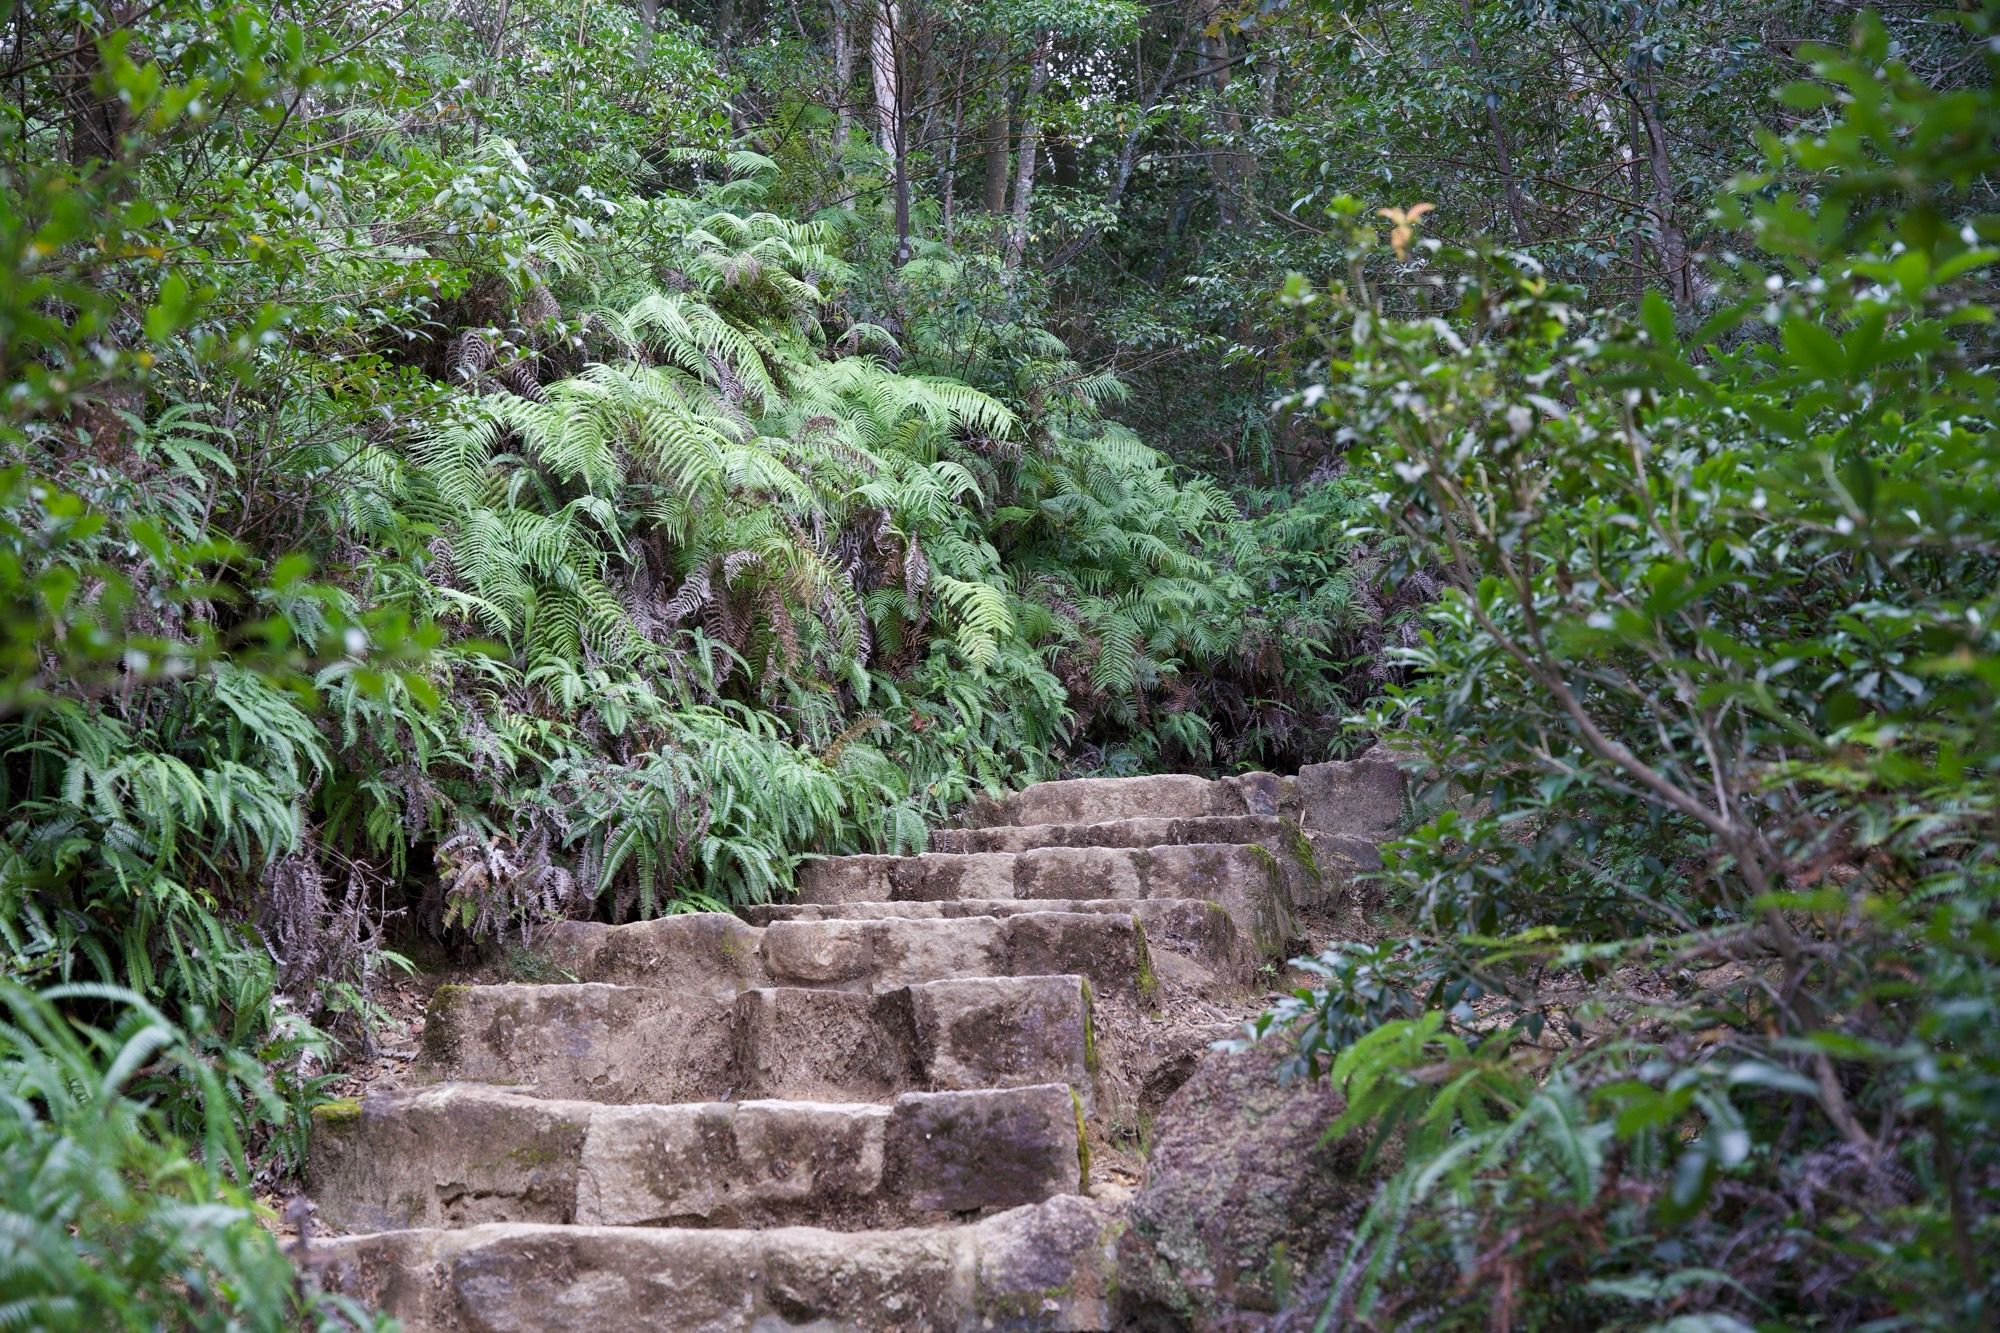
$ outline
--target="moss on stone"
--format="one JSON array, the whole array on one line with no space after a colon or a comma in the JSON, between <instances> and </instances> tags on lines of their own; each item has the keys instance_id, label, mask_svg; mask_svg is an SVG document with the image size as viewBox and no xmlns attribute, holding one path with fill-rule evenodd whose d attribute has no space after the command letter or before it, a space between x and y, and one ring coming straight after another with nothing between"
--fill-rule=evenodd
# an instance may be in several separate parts
<instances>
[{"instance_id":1,"label":"moss on stone","mask_svg":"<svg viewBox=\"0 0 2000 1333\"><path fill-rule=\"evenodd\" d=\"M578 975L554 955L538 951L516 942L509 941L502 945L502 962L508 976L519 981L536 984L571 983L578 981Z\"/></svg>"},{"instance_id":2,"label":"moss on stone","mask_svg":"<svg viewBox=\"0 0 2000 1333\"><path fill-rule=\"evenodd\" d=\"M1282 863L1276 855L1260 844L1248 844L1247 849L1265 869L1268 889L1267 900L1256 908L1256 937L1253 942L1259 953L1268 958L1283 954L1291 941L1291 917L1293 905Z\"/></svg>"},{"instance_id":3,"label":"moss on stone","mask_svg":"<svg viewBox=\"0 0 2000 1333\"><path fill-rule=\"evenodd\" d=\"M506 1154L509 1159L521 1165L530 1167L551 1165L564 1159L565 1153L538 1141L515 1147Z\"/></svg>"},{"instance_id":4,"label":"moss on stone","mask_svg":"<svg viewBox=\"0 0 2000 1333\"><path fill-rule=\"evenodd\" d=\"M427 1012L421 1045L424 1060L429 1064L442 1066L450 1062L456 1052L458 1020L456 1013L471 989L468 985L449 983L440 986L433 992Z\"/></svg>"},{"instance_id":5,"label":"moss on stone","mask_svg":"<svg viewBox=\"0 0 2000 1333\"><path fill-rule=\"evenodd\" d=\"M1135 939L1135 954L1137 971L1136 992L1141 1002L1150 1005L1157 999L1160 985L1151 961L1149 944L1143 922L1135 915L1132 919Z\"/></svg>"},{"instance_id":6,"label":"moss on stone","mask_svg":"<svg viewBox=\"0 0 2000 1333\"><path fill-rule=\"evenodd\" d=\"M1072 1086L1070 1090L1078 1140L1079 1187L1087 1189L1090 1174L1091 1154L1083 1101L1078 1091Z\"/></svg>"},{"instance_id":7,"label":"moss on stone","mask_svg":"<svg viewBox=\"0 0 2000 1333\"><path fill-rule=\"evenodd\" d=\"M1264 1277L1268 1288L1272 1294L1278 1307L1282 1308L1289 1303L1294 1279L1294 1271L1288 1243L1283 1239L1279 1239L1274 1244L1266 1266Z\"/></svg>"},{"instance_id":8,"label":"moss on stone","mask_svg":"<svg viewBox=\"0 0 2000 1333\"><path fill-rule=\"evenodd\" d=\"M1280 826L1290 855L1316 886L1325 887L1325 877L1309 838L1298 823L1289 819L1280 820Z\"/></svg>"},{"instance_id":9,"label":"moss on stone","mask_svg":"<svg viewBox=\"0 0 2000 1333\"><path fill-rule=\"evenodd\" d=\"M362 1103L356 1098L343 1098L322 1103L312 1108L311 1115L316 1125L340 1125L358 1121L362 1114Z\"/></svg>"},{"instance_id":10,"label":"moss on stone","mask_svg":"<svg viewBox=\"0 0 2000 1333\"><path fill-rule=\"evenodd\" d=\"M1084 1059L1086 1071L1094 1076L1099 1071L1098 1054L1094 1033L1094 994L1088 977L1080 979L1084 1026Z\"/></svg>"},{"instance_id":11,"label":"moss on stone","mask_svg":"<svg viewBox=\"0 0 2000 1333\"><path fill-rule=\"evenodd\" d=\"M1008 1327L1028 1327L1041 1326L1037 1321L1047 1319L1051 1303L1055 1303L1058 1307L1074 1294L1074 1281L1058 1285L1026 1291L998 1294L989 1298L983 1307L986 1317L984 1326L992 1327L996 1319Z\"/></svg>"}]
</instances>

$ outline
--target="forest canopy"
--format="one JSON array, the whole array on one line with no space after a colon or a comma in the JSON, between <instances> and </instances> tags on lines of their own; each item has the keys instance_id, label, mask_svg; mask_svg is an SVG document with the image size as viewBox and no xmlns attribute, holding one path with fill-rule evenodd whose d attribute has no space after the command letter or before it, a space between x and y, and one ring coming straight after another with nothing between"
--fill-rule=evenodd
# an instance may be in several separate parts
<instances>
[{"instance_id":1,"label":"forest canopy","mask_svg":"<svg viewBox=\"0 0 2000 1333\"><path fill-rule=\"evenodd\" d=\"M1354 1241L1300 1289L1326 1327L1991 1327L1996 1292L1996 796L2000 796L2000 427L1992 375L2000 9L1776 0L815 1L429 0L343 6L7 0L0 46L0 1144L0 1324L65 1328L361 1326L372 1317L295 1281L253 1198L297 1166L330 1069L368 1044L379 977L415 952L507 949L557 918L620 922L773 900L812 856L922 850L927 826L975 795L1062 774L1290 769L1390 742L1419 776L1407 829L1371 889L1384 937L1333 944L1264 1025L1348 1097L1336 1131L1396 1146Z\"/></svg>"}]
</instances>

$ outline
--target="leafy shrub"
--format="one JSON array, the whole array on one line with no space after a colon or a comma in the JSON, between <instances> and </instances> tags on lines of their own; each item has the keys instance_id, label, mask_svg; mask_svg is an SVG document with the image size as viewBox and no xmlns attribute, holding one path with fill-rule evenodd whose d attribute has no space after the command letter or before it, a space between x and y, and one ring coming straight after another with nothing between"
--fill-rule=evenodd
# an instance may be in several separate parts
<instances>
[{"instance_id":1,"label":"leafy shrub","mask_svg":"<svg viewBox=\"0 0 2000 1333\"><path fill-rule=\"evenodd\" d=\"M0 977L0 1232L8 1241L0 1265L0 1318L10 1326L52 1330L259 1329L374 1327L376 1322L352 1305L307 1292L273 1234L260 1223L246 1192L248 1161L236 1128L245 1101L275 1104L284 1100L253 1063L216 1068L210 1054L135 993L96 985L52 987L39 994ZM200 1155L187 1152L156 1099L164 1087L172 1099L189 1098Z\"/></svg>"},{"instance_id":2,"label":"leafy shrub","mask_svg":"<svg viewBox=\"0 0 2000 1333\"><path fill-rule=\"evenodd\" d=\"M1432 780L1428 819L1388 852L1385 877L1412 919L1409 939L1327 954L1324 986L1303 991L1268 1021L1305 1020L1303 1057L1345 1085L1349 1109L1333 1131L1401 1136L1404 1156L1344 1255L1327 1309L1366 1326L1971 1327L1992 1321L2000 1090L1994 916L1999 889L2000 451L1989 307L2000 227L1989 193L2000 127L1993 13L1959 16L1982 44L1986 87L1939 94L1908 73L1868 18L1848 51L1819 50L1792 106L1836 109L1811 131L1770 145L1766 169L1737 183L1719 211L1756 249L1728 263L1716 305L1697 315L1650 296L1635 319L1590 314L1529 262L1419 247L1413 270L1456 275L1452 319L1381 319L1355 278L1327 293L1294 286L1341 371L1320 392L1407 546L1403 560L1444 586L1422 640L1397 654L1412 675L1368 714Z\"/></svg>"}]
</instances>

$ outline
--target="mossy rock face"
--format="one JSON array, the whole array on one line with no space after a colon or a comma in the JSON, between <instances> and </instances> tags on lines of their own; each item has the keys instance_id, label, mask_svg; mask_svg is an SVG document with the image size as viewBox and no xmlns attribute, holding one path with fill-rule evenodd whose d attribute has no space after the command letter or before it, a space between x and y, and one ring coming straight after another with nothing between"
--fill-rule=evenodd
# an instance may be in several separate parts
<instances>
[{"instance_id":1,"label":"mossy rock face","mask_svg":"<svg viewBox=\"0 0 2000 1333\"><path fill-rule=\"evenodd\" d=\"M1135 988L1138 999L1144 1004L1151 1005L1157 1000L1160 990L1160 983L1154 968L1143 922L1136 915L1132 920L1136 971Z\"/></svg>"},{"instance_id":2,"label":"mossy rock face","mask_svg":"<svg viewBox=\"0 0 2000 1333\"><path fill-rule=\"evenodd\" d=\"M311 1115L315 1128L328 1129L350 1125L360 1121L363 1112L361 1101L353 1098L344 1098L322 1103L312 1108Z\"/></svg>"},{"instance_id":3,"label":"mossy rock face","mask_svg":"<svg viewBox=\"0 0 2000 1333\"><path fill-rule=\"evenodd\" d=\"M1288 854L1316 891L1325 888L1325 876L1320 866L1310 839L1296 822L1290 819L1282 819L1280 825Z\"/></svg>"},{"instance_id":4,"label":"mossy rock face","mask_svg":"<svg viewBox=\"0 0 2000 1333\"><path fill-rule=\"evenodd\" d=\"M426 1012L425 1024L420 1041L421 1054L425 1063L437 1067L448 1066L456 1053L458 1034L457 1013L471 988L460 984L444 984L435 988Z\"/></svg>"},{"instance_id":5,"label":"mossy rock face","mask_svg":"<svg viewBox=\"0 0 2000 1333\"><path fill-rule=\"evenodd\" d=\"M1088 1188L1092 1159L1086 1113L1081 1094L1072 1086L1069 1091L1076 1128L1079 1189Z\"/></svg>"},{"instance_id":6,"label":"mossy rock face","mask_svg":"<svg viewBox=\"0 0 2000 1333\"><path fill-rule=\"evenodd\" d=\"M1217 1327L1245 1314L1275 1313L1292 1292L1293 1276L1345 1244L1374 1190L1374 1177L1362 1171L1363 1141L1321 1138L1343 1109L1340 1095L1322 1080L1279 1081L1279 1067L1291 1052L1281 1038L1239 1055L1211 1051L1161 1111L1153 1127L1145 1185L1133 1199L1119 1250L1120 1298L1135 1327Z\"/></svg>"},{"instance_id":7,"label":"mossy rock face","mask_svg":"<svg viewBox=\"0 0 2000 1333\"><path fill-rule=\"evenodd\" d=\"M1265 846L1250 844L1243 849L1262 867L1266 882L1263 893L1256 905L1253 942L1261 955L1268 959L1279 959L1289 954L1302 937L1296 917L1292 886L1283 861Z\"/></svg>"},{"instance_id":8,"label":"mossy rock face","mask_svg":"<svg viewBox=\"0 0 2000 1333\"><path fill-rule=\"evenodd\" d=\"M1086 1072L1093 1075L1099 1072L1099 1055L1095 1038L1094 993L1089 978L1081 978L1080 983L1083 1015L1084 1067Z\"/></svg>"}]
</instances>

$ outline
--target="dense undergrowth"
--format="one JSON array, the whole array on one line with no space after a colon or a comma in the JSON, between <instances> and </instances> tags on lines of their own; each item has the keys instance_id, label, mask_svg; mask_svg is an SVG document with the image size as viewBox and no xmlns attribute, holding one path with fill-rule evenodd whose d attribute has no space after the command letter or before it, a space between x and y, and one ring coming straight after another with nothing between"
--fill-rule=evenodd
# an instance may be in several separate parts
<instances>
[{"instance_id":1,"label":"dense undergrowth","mask_svg":"<svg viewBox=\"0 0 2000 1333\"><path fill-rule=\"evenodd\" d=\"M372 979L417 932L463 948L563 917L634 918L769 899L809 854L920 849L926 823L968 797L1077 766L1240 765L1324 751L1381 622L1361 552L1340 534L1361 498L1341 482L1253 518L1215 483L1184 474L1107 416L1122 387L1071 362L986 251L929 245L892 274L870 257L867 211L788 216L775 162L722 146L721 77L690 36L604 12L573 35L553 5L526 42L496 43L475 10L440 9L416 59L366 17L171 3L114 15L66 5L14 10L1 246L7 468L1 473L0 942L5 947L0 1325L282 1327L299 1300L246 1192L296 1163L333 1048L366 1040Z\"/></svg>"},{"instance_id":2,"label":"dense undergrowth","mask_svg":"<svg viewBox=\"0 0 2000 1333\"><path fill-rule=\"evenodd\" d=\"M1796 36L1843 29L1847 6L1673 2L1126 6L687 6L441 0L393 9L51 2L0 8L0 950L0 1327L272 1327L366 1321L299 1285L251 1199L297 1162L326 1071L367 1040L373 981L409 941L475 950L562 915L618 920L768 899L810 855L920 848L926 824L976 792L1063 773L1296 767L1396 733L1432 781L1385 878L1408 938L1334 950L1287 1011L1351 1098L1341 1131L1396 1137L1402 1163L1318 1284L1327 1327L1990 1327L1993 1318L1995 516L1993 11L1895 15L1779 104L1764 92L1805 69Z\"/></svg>"},{"instance_id":3,"label":"dense undergrowth","mask_svg":"<svg viewBox=\"0 0 2000 1333\"><path fill-rule=\"evenodd\" d=\"M1960 91L1927 87L1868 18L1848 49L1820 49L1787 102L1824 113L1723 194L1716 215L1742 247L1716 265L1717 300L1697 317L1653 295L1631 316L1597 311L1521 256L1466 253L1392 234L1397 266L1361 225L1346 280L1290 294L1318 328L1328 376L1313 395L1442 598L1365 726L1394 732L1412 755L1428 816L1389 850L1385 886L1409 932L1381 943L1338 945L1313 962L1324 978L1267 1019L1301 1023L1302 1057L1343 1085L1348 1110L1330 1131L1396 1144L1366 1216L1330 1257L1308 1315L1325 1328L1992 1328L2000 1231L2000 1024L2000 403L1993 374L2000 13L1960 14L1985 77ZM1440 318L1397 318L1370 288L1395 266L1435 285Z\"/></svg>"}]
</instances>

